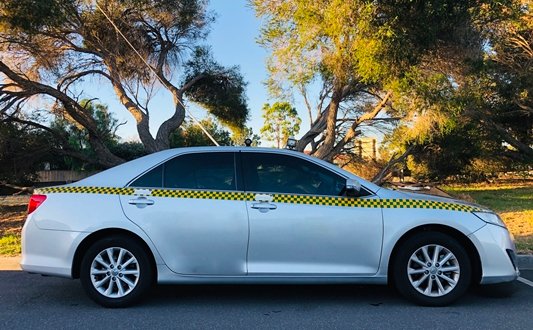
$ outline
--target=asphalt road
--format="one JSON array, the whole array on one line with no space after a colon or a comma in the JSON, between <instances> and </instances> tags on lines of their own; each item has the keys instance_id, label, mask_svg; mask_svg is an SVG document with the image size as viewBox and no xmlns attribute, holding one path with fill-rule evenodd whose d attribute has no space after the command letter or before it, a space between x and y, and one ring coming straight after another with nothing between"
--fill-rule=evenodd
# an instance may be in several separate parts
<instances>
[{"instance_id":1,"label":"asphalt road","mask_svg":"<svg viewBox=\"0 0 533 330\"><path fill-rule=\"evenodd\" d=\"M423 329L533 329L533 287L518 282L504 289L489 287L473 290L453 306L441 308L427 308L415 306L402 299L393 290L383 286L170 286L160 286L154 289L142 304L125 309L105 309L91 302L83 292L79 281L26 274L19 271L0 271L0 329L58 328L65 329L121 329L142 328L231 329L235 328L252 329L386 329L394 328ZM533 281L533 271L522 272L523 277ZM511 297L504 295L510 290L515 292Z\"/></svg>"}]
</instances>

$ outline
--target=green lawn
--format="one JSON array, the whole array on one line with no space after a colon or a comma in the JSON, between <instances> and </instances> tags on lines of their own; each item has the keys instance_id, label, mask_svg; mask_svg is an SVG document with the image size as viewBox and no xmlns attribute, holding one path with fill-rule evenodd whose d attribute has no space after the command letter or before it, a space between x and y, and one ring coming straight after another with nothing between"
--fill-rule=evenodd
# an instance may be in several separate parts
<instances>
[{"instance_id":1,"label":"green lawn","mask_svg":"<svg viewBox=\"0 0 533 330\"><path fill-rule=\"evenodd\" d=\"M525 187L511 188L507 186L473 186L471 187L443 187L443 189L452 195L462 197L461 195L468 195L479 204L486 206L498 212L503 212L520 211L533 210L533 187Z\"/></svg>"}]
</instances>

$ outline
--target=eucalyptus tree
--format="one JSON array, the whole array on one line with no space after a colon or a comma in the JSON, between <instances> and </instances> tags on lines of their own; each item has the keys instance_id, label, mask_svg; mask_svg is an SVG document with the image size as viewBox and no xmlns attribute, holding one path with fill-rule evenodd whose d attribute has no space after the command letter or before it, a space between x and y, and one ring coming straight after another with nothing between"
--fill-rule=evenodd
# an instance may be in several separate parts
<instances>
[{"instance_id":1,"label":"eucalyptus tree","mask_svg":"<svg viewBox=\"0 0 533 330\"><path fill-rule=\"evenodd\" d=\"M262 116L264 120L264 125L261 129L260 132L267 141L272 141L276 142L277 149L281 147L281 143L286 142L289 137L293 137L299 132L300 128L301 120L298 115L297 109L293 107L287 102L276 102L273 104L264 104Z\"/></svg>"},{"instance_id":2,"label":"eucalyptus tree","mask_svg":"<svg viewBox=\"0 0 533 330\"><path fill-rule=\"evenodd\" d=\"M315 156L330 161L350 145L363 127L387 121L406 123L411 129L410 139L414 141L445 127L449 118L456 109L437 105L431 99L437 97L447 98L445 93L452 92L468 69L465 64L483 58L483 39L475 24L480 24L479 9L493 1L473 0L460 1L450 0L429 1L415 0L360 0L348 1L326 0L307 1L299 0L252 0L257 15L264 21L260 42L271 52L268 67L270 73L269 86L274 96L283 97L294 92L302 94L312 124L296 146L300 151L308 147ZM309 97L308 91L317 85L323 86L316 96ZM432 88L437 86L442 87L442 95L431 95L428 86ZM311 104L311 98L317 99L316 105Z\"/></svg>"},{"instance_id":3,"label":"eucalyptus tree","mask_svg":"<svg viewBox=\"0 0 533 330\"><path fill-rule=\"evenodd\" d=\"M134 119L140 139L148 153L170 147L169 136L182 124L186 116L185 107L186 102L198 103L219 120L236 130L242 128L249 114L244 93L245 83L237 67L225 67L214 61L208 46L202 45L214 16L207 9L207 0L117 0L95 1L71 0L6 0L0 3L0 77L4 78L0 86L0 113L2 117L30 122L27 112L36 103L31 101L38 97L53 116L55 109L62 109L73 122L84 127L88 133L89 142L95 152L97 162L104 166L116 165L124 160L112 153L105 144L94 120L80 101L83 98L99 97L81 92L82 81L93 81L104 86L111 86L119 101ZM155 109L150 101L155 88L160 88L172 95L173 105L165 109ZM164 112L167 118L157 129L156 135L150 132L150 117L156 111ZM33 122L37 126L43 126L42 122Z\"/></svg>"}]
</instances>

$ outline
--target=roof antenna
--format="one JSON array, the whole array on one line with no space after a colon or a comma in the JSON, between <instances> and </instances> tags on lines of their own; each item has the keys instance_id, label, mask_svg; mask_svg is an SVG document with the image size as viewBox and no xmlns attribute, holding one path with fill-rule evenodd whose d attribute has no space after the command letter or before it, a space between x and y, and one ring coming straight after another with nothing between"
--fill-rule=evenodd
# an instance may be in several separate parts
<instances>
[{"instance_id":1,"label":"roof antenna","mask_svg":"<svg viewBox=\"0 0 533 330\"><path fill-rule=\"evenodd\" d=\"M250 147L251 146L253 142L252 139L248 138L247 137L244 141L244 143L246 147Z\"/></svg>"},{"instance_id":2,"label":"roof antenna","mask_svg":"<svg viewBox=\"0 0 533 330\"><path fill-rule=\"evenodd\" d=\"M126 42L129 46L143 62L148 68L156 77L160 81L162 85L165 85L162 80L155 71L142 56L138 51L121 31L118 27L106 13L98 4L97 0L94 2L96 7L106 18L111 24L114 28ZM219 144L213 137L205 128L191 113L179 99L176 99L178 103L182 106L186 112L201 129L216 146L220 146Z\"/></svg>"}]
</instances>

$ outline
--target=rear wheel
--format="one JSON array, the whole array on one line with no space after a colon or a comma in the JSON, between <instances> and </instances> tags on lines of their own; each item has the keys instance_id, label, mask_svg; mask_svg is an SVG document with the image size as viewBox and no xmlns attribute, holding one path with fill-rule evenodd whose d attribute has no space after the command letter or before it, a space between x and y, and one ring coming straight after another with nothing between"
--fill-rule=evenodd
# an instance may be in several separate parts
<instances>
[{"instance_id":1,"label":"rear wheel","mask_svg":"<svg viewBox=\"0 0 533 330\"><path fill-rule=\"evenodd\" d=\"M149 289L153 281L153 273L147 253L135 240L125 236L111 236L98 241L91 246L85 254L81 264L80 280L88 296L96 302L106 307L124 307L132 304L139 300Z\"/></svg>"},{"instance_id":2,"label":"rear wheel","mask_svg":"<svg viewBox=\"0 0 533 330\"><path fill-rule=\"evenodd\" d=\"M393 277L398 291L407 298L418 304L428 306L445 306L462 296L468 288L471 282L471 262L465 249L459 242L449 235L437 232L425 232L412 237L402 244L393 265Z\"/></svg>"}]
</instances>

